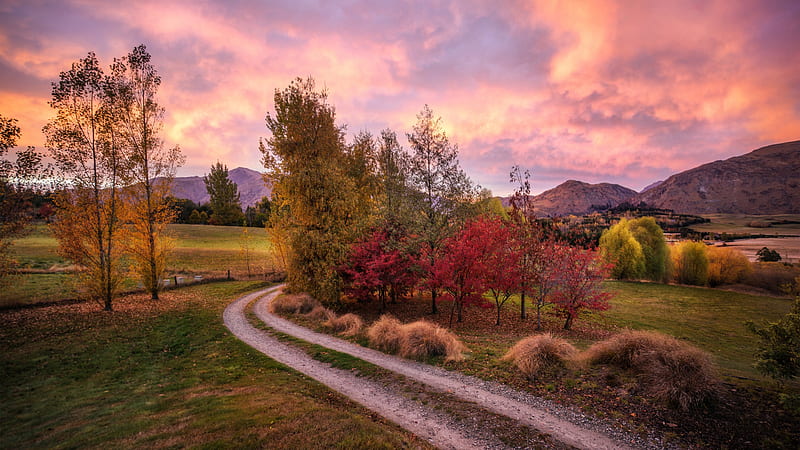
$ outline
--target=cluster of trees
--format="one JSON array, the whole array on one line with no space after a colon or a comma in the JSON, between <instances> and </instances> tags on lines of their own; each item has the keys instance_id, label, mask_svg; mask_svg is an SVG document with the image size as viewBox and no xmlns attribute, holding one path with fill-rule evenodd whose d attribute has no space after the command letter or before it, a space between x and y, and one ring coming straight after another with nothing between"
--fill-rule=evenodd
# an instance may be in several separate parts
<instances>
[{"instance_id":1,"label":"cluster of trees","mask_svg":"<svg viewBox=\"0 0 800 450\"><path fill-rule=\"evenodd\" d=\"M183 163L179 147L166 148L160 136L164 112L156 99L161 80L144 45L139 45L123 58L114 59L107 74L93 52L75 63L52 84L51 106L56 114L44 128L47 150L64 185L54 198L56 213L52 229L59 243L59 253L79 267L82 286L108 310L130 267L153 298L157 300L171 242L165 227L174 220L176 212L169 195L176 168Z\"/></svg>"},{"instance_id":2,"label":"cluster of trees","mask_svg":"<svg viewBox=\"0 0 800 450\"><path fill-rule=\"evenodd\" d=\"M345 128L336 123L334 106L328 104L326 91L317 91L313 79L295 79L286 90L275 90L275 114L265 117L272 136L259 144L273 190L272 207L269 223L271 237L286 265L291 290L306 291L327 304L338 304L343 290L362 299L377 298L383 306L387 300L394 301L416 288L430 293L431 313L438 312L437 300L443 292L454 300L450 318L456 313L460 321L463 307L483 298L484 293L491 291L499 308L513 293L539 294L537 275L545 264L562 264L554 288L541 298L561 305L569 327L577 311L584 307L604 307L607 296L599 291L597 280L601 279L602 267L592 253L544 240L532 215L532 205L512 219L490 192L476 188L459 166L457 146L449 141L440 121L426 105L407 137L411 151L405 152L392 129L383 130L378 138L364 131L356 135L352 143L345 143ZM567 279L573 271L580 282L570 283ZM545 258L543 247L552 254Z\"/></svg>"},{"instance_id":3,"label":"cluster of trees","mask_svg":"<svg viewBox=\"0 0 800 450\"><path fill-rule=\"evenodd\" d=\"M723 247L712 247L696 241L684 241L670 247L666 243L662 230L651 216L637 219L622 219L603 233L600 240L600 249L605 261L612 266L611 275L618 279L644 279L660 282L674 281L681 284L714 286L739 283L752 272L752 267L745 255L734 249Z\"/></svg>"}]
</instances>

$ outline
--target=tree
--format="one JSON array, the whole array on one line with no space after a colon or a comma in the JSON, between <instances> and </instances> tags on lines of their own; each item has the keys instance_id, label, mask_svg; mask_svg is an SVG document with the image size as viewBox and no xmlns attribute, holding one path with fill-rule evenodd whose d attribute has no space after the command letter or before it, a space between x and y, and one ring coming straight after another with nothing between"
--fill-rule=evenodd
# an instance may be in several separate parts
<instances>
[{"instance_id":1,"label":"tree","mask_svg":"<svg viewBox=\"0 0 800 450\"><path fill-rule=\"evenodd\" d=\"M510 200L511 208L511 218L516 225L514 229L514 242L520 246L523 277L520 286L520 319L525 320L527 316L526 309L526 297L532 287L531 281L535 281L536 269L532 264L536 260L538 248L536 244L541 236L540 229L535 217L534 208L530 185L530 172L514 165L510 173L510 182L518 184Z\"/></svg>"},{"instance_id":2,"label":"tree","mask_svg":"<svg viewBox=\"0 0 800 450\"><path fill-rule=\"evenodd\" d=\"M628 220L626 226L641 247L644 260L644 269L641 275L646 279L658 282L666 282L668 274L667 271L667 264L669 257L669 250L662 230L653 217L643 217L635 219Z\"/></svg>"},{"instance_id":3,"label":"tree","mask_svg":"<svg viewBox=\"0 0 800 450\"><path fill-rule=\"evenodd\" d=\"M782 259L780 255L776 250L770 249L766 247L762 247L756 254L758 262L778 262Z\"/></svg>"},{"instance_id":4,"label":"tree","mask_svg":"<svg viewBox=\"0 0 800 450\"><path fill-rule=\"evenodd\" d=\"M701 242L685 241L673 247L672 253L675 280L679 283L684 284L704 286L708 280L708 268L709 262L707 254L707 246Z\"/></svg>"},{"instance_id":5,"label":"tree","mask_svg":"<svg viewBox=\"0 0 800 450\"><path fill-rule=\"evenodd\" d=\"M487 244L485 229L488 223L478 218L466 223L458 233L447 238L443 243L441 255L435 259L435 263L429 270L428 284L431 289L443 289L452 297L453 301L450 313L450 326L452 326L454 312L457 313L457 322L463 322L463 309L465 305L473 303L484 304L483 294L487 289L485 273L488 260L484 257L487 253Z\"/></svg>"},{"instance_id":6,"label":"tree","mask_svg":"<svg viewBox=\"0 0 800 450\"><path fill-rule=\"evenodd\" d=\"M748 329L760 338L759 348L756 354L757 359L756 368L761 372L777 379L792 379L800 376L800 298L795 300L791 311L779 320L759 327L751 321L747 323Z\"/></svg>"},{"instance_id":7,"label":"tree","mask_svg":"<svg viewBox=\"0 0 800 450\"><path fill-rule=\"evenodd\" d=\"M557 244L551 239L542 239L529 242L528 246L533 248L526 252L530 255L529 274L532 285L535 289L532 293L532 299L536 308L537 330L542 330L542 312L545 306L550 302L552 294L558 287L562 280L561 265L563 261L562 247Z\"/></svg>"},{"instance_id":8,"label":"tree","mask_svg":"<svg viewBox=\"0 0 800 450\"><path fill-rule=\"evenodd\" d=\"M424 253L428 259L427 267L433 268L441 255L443 242L462 221L459 215L462 209L474 196L474 189L469 179L458 164L458 150L456 145L450 143L443 129L440 118L434 118L432 110L426 104L423 109L417 116L417 122L407 137L413 152L410 159L410 183L420 193L418 207L420 215L420 232ZM437 289L429 283L431 295L431 312L436 313Z\"/></svg>"},{"instance_id":9,"label":"tree","mask_svg":"<svg viewBox=\"0 0 800 450\"><path fill-rule=\"evenodd\" d=\"M164 108L159 105L156 99L161 80L144 45L138 45L125 57L116 60L112 66L112 87L117 88L113 95L118 99L113 104L119 106L115 111L122 130L122 136L127 154L127 165L124 174L128 186L125 191L127 207L126 223L128 224L125 245L143 284L153 300L157 300L168 255L172 248L172 241L167 234L167 225L173 222L177 212L170 202L170 193L176 170L184 161L179 147L165 148L159 133L163 125Z\"/></svg>"},{"instance_id":10,"label":"tree","mask_svg":"<svg viewBox=\"0 0 800 450\"><path fill-rule=\"evenodd\" d=\"M415 214L414 205L418 196L409 184L410 170L410 163L408 154L402 149L397 140L396 134L391 129L385 129L381 132L376 159L377 163L377 176L379 188L379 216L386 222L398 225L405 229L412 227Z\"/></svg>"},{"instance_id":11,"label":"tree","mask_svg":"<svg viewBox=\"0 0 800 450\"><path fill-rule=\"evenodd\" d=\"M51 228L59 243L59 253L81 268L79 277L89 296L103 304L105 310L112 310L112 301L118 290L122 279L121 248L115 244L120 236L120 204L119 193L124 160L117 117L118 101L116 80L104 75L95 54L90 52L87 57L72 64L71 69L61 73L59 81L52 84L52 99L49 103L56 113L56 117L50 120L43 130L48 150L63 178L67 180L69 189L62 190L55 199L57 214Z\"/></svg>"},{"instance_id":12,"label":"tree","mask_svg":"<svg viewBox=\"0 0 800 450\"><path fill-rule=\"evenodd\" d=\"M203 178L208 193L210 197L210 208L212 212L210 216L209 223L217 225L241 225L244 216L242 212L240 201L240 197L237 186L229 177L227 166L218 162L211 166L210 173Z\"/></svg>"},{"instance_id":13,"label":"tree","mask_svg":"<svg viewBox=\"0 0 800 450\"><path fill-rule=\"evenodd\" d=\"M327 93L316 91L314 80L297 78L283 91L275 90L275 114L267 113L266 121L272 136L260 143L264 164L273 187L273 199L278 206L279 218L273 223L282 227L288 239L290 250L288 254L288 282L292 290L306 291L326 304L338 304L342 286L341 274L335 269L345 261L350 244L356 240L361 226L366 222L359 214L355 189L356 181L347 175L349 169L343 136L343 128L336 125L334 108L327 103Z\"/></svg>"},{"instance_id":14,"label":"tree","mask_svg":"<svg viewBox=\"0 0 800 450\"><path fill-rule=\"evenodd\" d=\"M272 206L272 204L269 198L265 196L253 206L248 206L245 212L245 217L247 221L247 225L251 227L265 227L268 222Z\"/></svg>"},{"instance_id":15,"label":"tree","mask_svg":"<svg viewBox=\"0 0 800 450\"><path fill-rule=\"evenodd\" d=\"M513 245L513 223L501 220L497 216L488 215L479 220L483 229L485 247L483 273L484 282L495 302L496 310L496 326L501 325L501 309L512 296L520 291L523 278L523 270L521 246Z\"/></svg>"},{"instance_id":16,"label":"tree","mask_svg":"<svg viewBox=\"0 0 800 450\"><path fill-rule=\"evenodd\" d=\"M41 174L41 161L42 157L33 147L17 152L15 162L4 158L9 149L16 146L21 133L16 119L0 116L0 286L13 269L14 262L10 255L13 240L26 234L31 219L32 209L31 201L33 197L32 189L25 184Z\"/></svg>"},{"instance_id":17,"label":"tree","mask_svg":"<svg viewBox=\"0 0 800 450\"><path fill-rule=\"evenodd\" d=\"M555 253L558 257L559 281L552 297L553 303L561 315L565 317L564 329L569 331L574 320L582 310L607 310L610 306L608 302L612 295L602 290L602 282L605 277L607 267L601 260L595 252L569 246L558 246Z\"/></svg>"},{"instance_id":18,"label":"tree","mask_svg":"<svg viewBox=\"0 0 800 450\"><path fill-rule=\"evenodd\" d=\"M717 286L723 284L735 284L741 282L748 274L752 272L752 267L746 256L741 252L732 248L720 247L707 247L708 263L708 282L710 286Z\"/></svg>"},{"instance_id":19,"label":"tree","mask_svg":"<svg viewBox=\"0 0 800 450\"><path fill-rule=\"evenodd\" d=\"M640 279L644 274L646 269L644 252L641 245L630 230L628 220L624 218L616 224L603 232L600 239L600 252L603 259L606 263L612 266L611 277L618 279Z\"/></svg>"}]
</instances>

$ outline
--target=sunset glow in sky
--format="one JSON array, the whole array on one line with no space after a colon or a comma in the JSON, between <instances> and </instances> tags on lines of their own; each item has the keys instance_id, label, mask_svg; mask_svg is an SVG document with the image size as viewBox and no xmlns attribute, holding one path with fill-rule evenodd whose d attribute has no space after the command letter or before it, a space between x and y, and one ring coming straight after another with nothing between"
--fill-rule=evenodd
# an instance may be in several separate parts
<instances>
[{"instance_id":1,"label":"sunset glow in sky","mask_svg":"<svg viewBox=\"0 0 800 450\"><path fill-rule=\"evenodd\" d=\"M293 78L311 76L328 89L339 123L347 125L348 139L361 130L394 129L407 149L405 136L425 103L441 118L451 139L459 145L461 164L474 181L498 194L509 194L508 172L515 163L531 170L534 192L541 192L569 179L617 183L638 190L655 181L700 164L739 155L768 144L800 139L800 1L619 1L568 2L548 1L267 1L251 0L174 2L139 0L131 2L4 0L0 4L0 115L18 118L23 134L20 144L43 148L42 127L53 114L48 105L51 82L89 51L95 51L104 67L144 42L163 80L159 98L167 113L163 132L167 145L180 144L188 160L178 175L203 175L217 159L232 168L240 166L261 170L258 139L267 136L264 117L272 109L274 90L286 87Z\"/></svg>"}]
</instances>

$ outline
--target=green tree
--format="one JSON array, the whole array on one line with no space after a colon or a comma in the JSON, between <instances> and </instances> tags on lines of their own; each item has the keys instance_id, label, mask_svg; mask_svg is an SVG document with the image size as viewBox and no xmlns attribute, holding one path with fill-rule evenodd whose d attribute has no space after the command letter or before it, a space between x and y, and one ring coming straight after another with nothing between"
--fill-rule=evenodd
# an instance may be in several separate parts
<instances>
[{"instance_id":1,"label":"green tree","mask_svg":"<svg viewBox=\"0 0 800 450\"><path fill-rule=\"evenodd\" d=\"M260 143L264 164L273 187L273 200L277 204L274 224L282 229L272 235L287 235L290 249L286 253L288 269L287 280L291 289L306 292L330 305L339 303L342 280L336 268L343 263L351 243L355 240L354 232L366 221L359 214L356 189L357 181L350 177L353 167L348 161L349 157L343 135L343 128L336 125L334 107L327 102L327 92L316 90L314 79L297 78L284 90L276 90L274 97L275 114L267 113L266 121L272 136Z\"/></svg>"},{"instance_id":2,"label":"green tree","mask_svg":"<svg viewBox=\"0 0 800 450\"><path fill-rule=\"evenodd\" d=\"M707 284L708 276L709 262L706 245L702 242L686 241L674 247L671 253L673 262L675 280L679 283L684 284L703 286Z\"/></svg>"},{"instance_id":3,"label":"green tree","mask_svg":"<svg viewBox=\"0 0 800 450\"><path fill-rule=\"evenodd\" d=\"M640 279L645 272L645 256L641 245L630 230L628 225L629 221L624 218L619 222L603 232L600 239L600 254L604 261L612 267L611 272L612 277L618 279Z\"/></svg>"},{"instance_id":4,"label":"green tree","mask_svg":"<svg viewBox=\"0 0 800 450\"><path fill-rule=\"evenodd\" d=\"M99 301L107 311L112 309L112 302L122 281L121 247L116 245L121 235L120 219L121 207L119 192L121 186L124 158L122 150L118 117L119 100L117 80L105 76L94 53L90 52L87 57L72 64L71 69L61 73L59 81L52 84L52 99L49 103L57 115L43 129L49 154L69 188L61 191L54 201L57 211L52 230L59 243L59 253L83 269L77 274L90 297Z\"/></svg>"},{"instance_id":5,"label":"green tree","mask_svg":"<svg viewBox=\"0 0 800 450\"><path fill-rule=\"evenodd\" d=\"M431 109L426 104L423 109L417 116L417 121L412 130L407 136L412 152L410 160L410 183L420 194L418 198L419 230L422 243L422 250L426 257L427 267L432 268L441 256L444 241L464 220L465 207L475 198L474 186L458 164L458 147L450 142L442 126L440 118L435 118ZM431 313L437 313L437 289L431 287Z\"/></svg>"},{"instance_id":6,"label":"green tree","mask_svg":"<svg viewBox=\"0 0 800 450\"><path fill-rule=\"evenodd\" d=\"M210 206L212 213L210 217L210 223L218 225L240 225L244 217L240 203L240 198L237 185L229 179L228 167L218 162L211 166L210 173L203 178L207 191L210 196Z\"/></svg>"},{"instance_id":7,"label":"green tree","mask_svg":"<svg viewBox=\"0 0 800 450\"><path fill-rule=\"evenodd\" d=\"M644 269L642 275L643 278L658 282L666 282L668 277L668 273L669 250L662 230L653 217L643 217L627 221L627 227L641 247L644 259Z\"/></svg>"},{"instance_id":8,"label":"green tree","mask_svg":"<svg viewBox=\"0 0 800 450\"><path fill-rule=\"evenodd\" d=\"M780 255L776 250L770 249L766 247L762 247L756 254L757 258L757 261L762 262L778 262L782 259Z\"/></svg>"},{"instance_id":9,"label":"green tree","mask_svg":"<svg viewBox=\"0 0 800 450\"><path fill-rule=\"evenodd\" d=\"M123 173L128 185L125 191L127 207L125 245L141 280L152 299L157 300L168 256L172 249L172 241L167 232L167 225L174 221L177 211L170 201L170 193L176 170L184 161L179 147L166 148L159 134L163 124L164 108L157 103L157 95L161 79L144 45L138 45L127 56L116 60L112 66L113 87L117 88L113 95L118 99L112 104L120 106L114 111L122 130L122 136L127 155L126 169Z\"/></svg>"},{"instance_id":10,"label":"green tree","mask_svg":"<svg viewBox=\"0 0 800 450\"><path fill-rule=\"evenodd\" d=\"M757 326L751 321L747 323L748 329L760 337L760 344L756 356L756 368L763 373L778 379L792 379L800 376L800 297L794 303L792 310L777 322L769 323L763 326Z\"/></svg>"}]
</instances>

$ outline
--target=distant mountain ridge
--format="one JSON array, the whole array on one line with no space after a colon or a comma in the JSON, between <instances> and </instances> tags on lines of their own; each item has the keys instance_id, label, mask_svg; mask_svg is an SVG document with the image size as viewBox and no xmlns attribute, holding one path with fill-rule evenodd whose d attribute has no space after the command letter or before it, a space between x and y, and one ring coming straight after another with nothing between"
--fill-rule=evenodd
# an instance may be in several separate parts
<instances>
[{"instance_id":1,"label":"distant mountain ridge","mask_svg":"<svg viewBox=\"0 0 800 450\"><path fill-rule=\"evenodd\" d=\"M636 191L617 184L605 183L591 184L574 180L568 180L560 185L533 197L534 210L537 216L543 217L548 216L552 217L570 215L584 215L600 208L604 209L616 206L636 195Z\"/></svg>"},{"instance_id":2,"label":"distant mountain ridge","mask_svg":"<svg viewBox=\"0 0 800 450\"><path fill-rule=\"evenodd\" d=\"M229 177L237 186L240 197L241 205L243 209L253 205L259 201L265 196L271 196L271 189L267 186L261 173L257 171L241 167L229 171ZM191 176L189 177L176 177L173 182L172 195L177 198L189 199L198 204L208 203L210 199L202 176Z\"/></svg>"}]
</instances>

